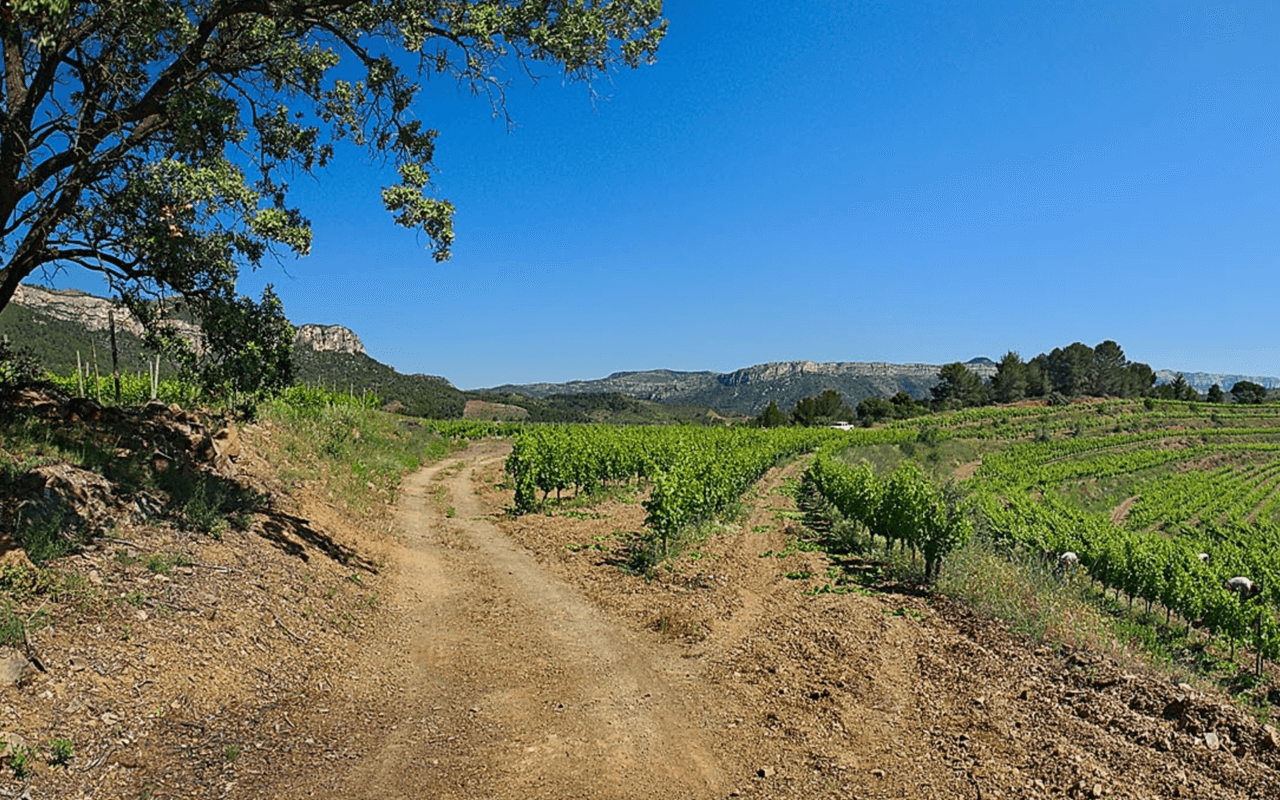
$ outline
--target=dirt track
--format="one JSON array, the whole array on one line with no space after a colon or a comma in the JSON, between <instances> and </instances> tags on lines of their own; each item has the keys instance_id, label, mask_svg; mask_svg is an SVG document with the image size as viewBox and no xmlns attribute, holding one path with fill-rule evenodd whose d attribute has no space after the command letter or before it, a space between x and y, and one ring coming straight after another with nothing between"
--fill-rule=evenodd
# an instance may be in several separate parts
<instances>
[{"instance_id":1,"label":"dirt track","mask_svg":"<svg viewBox=\"0 0 1280 800\"><path fill-rule=\"evenodd\" d=\"M369 683L358 683L351 699L356 707L385 710L391 729L379 751L325 793L349 797L653 797L697 797L715 795L723 778L688 706L697 701L679 657L620 627L570 586L545 571L528 553L513 545L487 517L471 486L473 475L503 458L504 449L491 444L469 450L463 469L451 460L414 475L403 488L399 520L405 539L393 642L396 694L360 692ZM456 513L449 519L432 488L442 484Z\"/></svg>"},{"instance_id":2,"label":"dirt track","mask_svg":"<svg viewBox=\"0 0 1280 800\"><path fill-rule=\"evenodd\" d=\"M409 479L402 492L398 519L404 542L393 571L396 588L386 635L331 696L346 698L331 711L365 753L350 769L292 777L288 796L492 798L939 797L1185 797L1252 798L1280 796L1277 754L1259 725L1228 703L1132 674L1085 652L1062 660L962 611L907 595L805 595L825 564L813 552L761 557L785 550L789 499L775 489L795 468L771 475L754 495L752 515L738 532L709 540L697 559L647 582L605 563L600 551L577 547L638 526L639 508L615 501L576 516L502 518L503 495L493 487L506 447L487 442Z\"/></svg>"}]
</instances>

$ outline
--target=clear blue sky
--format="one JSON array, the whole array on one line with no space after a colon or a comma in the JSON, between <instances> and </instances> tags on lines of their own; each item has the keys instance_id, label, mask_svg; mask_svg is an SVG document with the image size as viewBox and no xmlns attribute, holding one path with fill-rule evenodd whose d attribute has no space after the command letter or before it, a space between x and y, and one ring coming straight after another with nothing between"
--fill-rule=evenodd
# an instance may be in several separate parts
<instances>
[{"instance_id":1,"label":"clear blue sky","mask_svg":"<svg viewBox=\"0 0 1280 800\"><path fill-rule=\"evenodd\" d=\"M294 323L346 324L360 336L372 356L403 371L443 375L462 388L601 377L614 371L659 368L724 371L776 360L946 362L1016 350L1026 357L1077 341L1117 340L1130 358L1157 368L1280 376L1276 312L1280 272L1280 3L894 2L667 0L670 29L655 66L617 74L594 109L585 89L550 76L534 87L513 71L508 110L520 126L509 133L480 100L441 80L427 85L419 116L438 130L439 191L458 206L453 260L435 265L418 236L392 225L376 194L391 178L356 158L326 172L296 195L316 227L312 256L264 270L243 283L247 293L272 280Z\"/></svg>"}]
</instances>

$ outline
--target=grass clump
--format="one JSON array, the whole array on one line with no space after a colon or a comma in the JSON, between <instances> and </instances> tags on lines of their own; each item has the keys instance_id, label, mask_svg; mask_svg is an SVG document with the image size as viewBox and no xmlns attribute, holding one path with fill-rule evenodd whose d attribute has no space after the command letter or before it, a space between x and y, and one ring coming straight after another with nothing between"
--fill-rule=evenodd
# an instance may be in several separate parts
<instances>
[{"instance_id":1,"label":"grass clump","mask_svg":"<svg viewBox=\"0 0 1280 800\"><path fill-rule=\"evenodd\" d=\"M335 498L356 513L366 512L375 504L392 499L402 477L446 455L458 446L424 425L378 410L356 406L311 404L298 407L278 399L260 407L260 418L270 430L270 440L260 443L279 458L282 478L295 485L324 479L333 492Z\"/></svg>"},{"instance_id":2,"label":"grass clump","mask_svg":"<svg viewBox=\"0 0 1280 800\"><path fill-rule=\"evenodd\" d=\"M1079 576L1063 580L1033 559L1008 555L984 537L974 537L968 544L954 552L943 564L935 587L940 593L963 602L980 614L1006 621L1013 630L1050 645L1078 644L1097 639L1105 626L1089 601L1088 581Z\"/></svg>"},{"instance_id":3,"label":"grass clump","mask_svg":"<svg viewBox=\"0 0 1280 800\"><path fill-rule=\"evenodd\" d=\"M1086 649L1106 656L1127 669L1165 675L1177 682L1209 681L1224 686L1238 672L1223 659L1215 656L1198 631L1189 632L1179 623L1166 625L1163 613L1134 610L1095 589L1084 570L1061 578L1034 555L1018 550L1011 553L980 535L953 553L944 564L935 587L939 593L967 604L978 613L1007 622L1010 629L1052 649Z\"/></svg>"}]
</instances>

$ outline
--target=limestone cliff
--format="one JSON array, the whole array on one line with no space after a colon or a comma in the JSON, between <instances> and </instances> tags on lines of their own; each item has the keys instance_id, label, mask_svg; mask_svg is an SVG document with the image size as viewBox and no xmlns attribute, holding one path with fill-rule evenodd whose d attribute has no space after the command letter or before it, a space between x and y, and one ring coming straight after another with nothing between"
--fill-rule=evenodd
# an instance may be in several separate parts
<instances>
[{"instance_id":1,"label":"limestone cliff","mask_svg":"<svg viewBox=\"0 0 1280 800\"><path fill-rule=\"evenodd\" d=\"M25 309L35 315L37 320L55 320L82 328L92 333L104 333L110 330L113 317L117 335L122 340L131 338L142 339L144 335L143 327L130 311L118 302L73 290L53 290L31 285L18 285L11 304ZM183 320L171 319L165 323L180 336L192 344L198 351L202 350L203 335L197 325ZM135 348L122 342L121 346L126 349Z\"/></svg>"},{"instance_id":2,"label":"limestone cliff","mask_svg":"<svg viewBox=\"0 0 1280 800\"><path fill-rule=\"evenodd\" d=\"M338 325L323 326L311 324L298 327L295 339L295 346L305 345L318 352L334 352L363 355L367 355L364 346L356 334L348 328Z\"/></svg>"},{"instance_id":3,"label":"limestone cliff","mask_svg":"<svg viewBox=\"0 0 1280 800\"><path fill-rule=\"evenodd\" d=\"M60 291L29 285L18 285L12 303L45 316L79 325L91 331L109 331L113 314L117 331L140 337L144 334L143 327L131 313L121 305L111 300L72 290ZM193 324L178 320L173 320L169 323L176 327L181 334L192 340L199 340L199 328Z\"/></svg>"}]
</instances>

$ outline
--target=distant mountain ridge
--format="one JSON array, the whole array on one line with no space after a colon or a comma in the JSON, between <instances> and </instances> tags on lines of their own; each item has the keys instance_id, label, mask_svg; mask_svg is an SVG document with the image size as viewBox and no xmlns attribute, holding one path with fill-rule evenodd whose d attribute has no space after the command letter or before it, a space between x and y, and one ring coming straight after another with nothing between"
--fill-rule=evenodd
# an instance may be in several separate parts
<instances>
[{"instance_id":1,"label":"distant mountain ridge","mask_svg":"<svg viewBox=\"0 0 1280 800\"><path fill-rule=\"evenodd\" d=\"M1216 384L1224 391L1229 391L1239 381L1249 381L1260 385L1268 389L1280 388L1280 378L1273 377L1197 372L1181 372L1186 383L1203 394ZM1164 369L1155 371L1158 383L1173 382L1178 372Z\"/></svg>"},{"instance_id":2,"label":"distant mountain ridge","mask_svg":"<svg viewBox=\"0 0 1280 800\"><path fill-rule=\"evenodd\" d=\"M889 397L901 391L921 400L929 397L942 365L912 363L787 361L765 363L725 373L660 369L616 372L602 379L500 386L462 393L445 378L425 375L404 375L368 356L359 337L345 326L305 324L297 328L294 362L300 380L357 392L368 389L413 415L459 417L468 399L481 398L492 402L520 404L516 396L525 396L536 418L573 420L620 403L600 396L616 395L673 406L711 408L730 415L755 415L772 401L785 411L799 400L833 388L851 405L871 396ZM75 367L77 352L87 361L94 347L97 359L107 358L107 332L111 315L115 317L123 370L142 370L146 364L141 345L141 327L127 312L107 299L76 291L59 291L23 284L0 320L0 333L34 348L46 367L62 375ZM1239 380L1247 380L1271 389L1280 388L1280 378L1196 372L1183 372L1186 382L1203 394L1215 383L1226 392ZM996 362L979 356L964 364L982 378L995 375ZM565 397L577 395L597 395L582 409ZM1158 382L1173 381L1176 371L1156 370ZM195 336L196 327L183 322Z\"/></svg>"},{"instance_id":3,"label":"distant mountain ridge","mask_svg":"<svg viewBox=\"0 0 1280 800\"><path fill-rule=\"evenodd\" d=\"M853 404L868 396L891 396L902 390L917 398L929 397L930 390L938 381L939 364L893 364L881 362L829 362L794 361L765 363L724 373L706 371L682 372L662 369L613 373L604 379L500 386L485 391L503 394L523 394L537 398L560 394L599 393L616 393L669 404L682 404L713 407L724 413L750 415L758 413L772 401L785 410L801 399L832 388ZM994 374L996 366L987 359L976 359L966 365L984 379Z\"/></svg>"}]
</instances>

